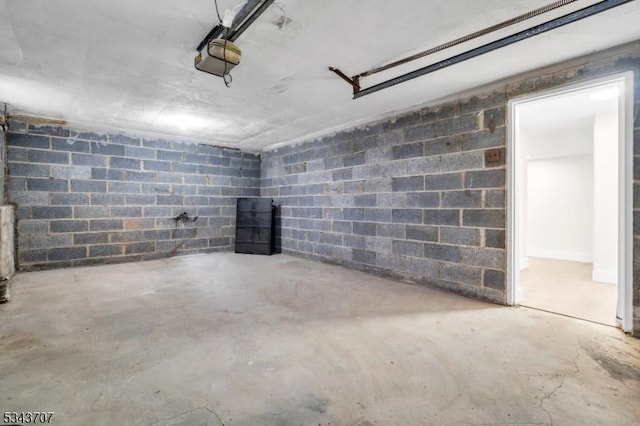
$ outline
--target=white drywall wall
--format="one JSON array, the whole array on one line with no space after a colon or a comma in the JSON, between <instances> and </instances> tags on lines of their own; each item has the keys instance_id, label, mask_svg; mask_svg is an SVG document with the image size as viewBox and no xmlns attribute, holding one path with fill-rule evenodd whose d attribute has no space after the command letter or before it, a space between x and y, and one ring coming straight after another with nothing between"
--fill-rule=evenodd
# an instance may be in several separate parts
<instances>
[{"instance_id":1,"label":"white drywall wall","mask_svg":"<svg viewBox=\"0 0 640 426\"><path fill-rule=\"evenodd\" d=\"M528 164L527 246L528 256L553 258L586 262L592 262L593 254L593 155L588 155L530 160Z\"/></svg>"},{"instance_id":2,"label":"white drywall wall","mask_svg":"<svg viewBox=\"0 0 640 426\"><path fill-rule=\"evenodd\" d=\"M592 280L601 282L617 283L618 236L618 194L617 190L618 184L618 114L615 112L596 116L593 129L594 133L594 184L593 243L594 251Z\"/></svg>"}]
</instances>

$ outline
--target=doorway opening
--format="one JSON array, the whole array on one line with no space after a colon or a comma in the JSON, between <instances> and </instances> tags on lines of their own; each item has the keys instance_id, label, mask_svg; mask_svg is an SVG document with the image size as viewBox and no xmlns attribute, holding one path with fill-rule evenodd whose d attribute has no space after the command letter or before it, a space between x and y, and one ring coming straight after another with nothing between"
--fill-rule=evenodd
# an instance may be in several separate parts
<instances>
[{"instance_id":1,"label":"doorway opening","mask_svg":"<svg viewBox=\"0 0 640 426\"><path fill-rule=\"evenodd\" d=\"M631 331L631 245L632 241L631 212L632 157L631 150L632 73L626 73L510 101L509 177L508 190L509 203L508 222L508 303L539 309L608 325L621 325L625 331Z\"/></svg>"}]
</instances>

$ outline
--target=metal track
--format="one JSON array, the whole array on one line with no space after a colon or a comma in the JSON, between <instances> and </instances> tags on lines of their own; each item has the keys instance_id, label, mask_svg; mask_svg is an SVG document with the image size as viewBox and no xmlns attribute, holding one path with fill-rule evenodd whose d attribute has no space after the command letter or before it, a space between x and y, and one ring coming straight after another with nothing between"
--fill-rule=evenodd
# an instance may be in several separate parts
<instances>
[{"instance_id":1,"label":"metal track","mask_svg":"<svg viewBox=\"0 0 640 426\"><path fill-rule=\"evenodd\" d=\"M603 12L630 2L635 0L605 0L571 13L498 40L460 54L414 71L361 90L354 91L354 99L356 99L381 90L410 80L442 69L479 56L512 44L552 30L577 21Z\"/></svg>"},{"instance_id":2,"label":"metal track","mask_svg":"<svg viewBox=\"0 0 640 426\"><path fill-rule=\"evenodd\" d=\"M534 10L473 33L413 55L370 70L359 74L352 78L369 76L374 74L415 60L438 52L446 49L508 27L572 3L578 0L561 0Z\"/></svg>"}]
</instances>

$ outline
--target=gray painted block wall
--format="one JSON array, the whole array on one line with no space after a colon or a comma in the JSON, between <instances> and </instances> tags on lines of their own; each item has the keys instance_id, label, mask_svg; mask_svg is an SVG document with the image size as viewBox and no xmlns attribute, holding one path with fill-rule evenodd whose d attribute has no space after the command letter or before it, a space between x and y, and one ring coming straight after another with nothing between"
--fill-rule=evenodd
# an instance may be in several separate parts
<instances>
[{"instance_id":1,"label":"gray painted block wall","mask_svg":"<svg viewBox=\"0 0 640 426\"><path fill-rule=\"evenodd\" d=\"M506 265L505 237L506 221L506 172L504 163L507 132L505 117L508 99L577 82L631 70L635 73L634 137L634 217L633 280L634 330L640 330L640 42L631 44L530 73L499 84L474 96L459 99L316 140L263 152L262 165L262 195L272 197L281 205L278 232L283 252L442 287L460 293L502 303L506 301L505 279ZM488 163L484 154L493 149L501 150L502 162L498 164Z\"/></svg>"},{"instance_id":2,"label":"gray painted block wall","mask_svg":"<svg viewBox=\"0 0 640 426\"><path fill-rule=\"evenodd\" d=\"M432 284L497 302L503 302L505 266L505 94L492 94L422 110L383 122L315 141L264 152L262 163L262 195L273 197L280 206L282 251L332 262L355 268ZM501 161L491 163L486 160L487 150L500 150Z\"/></svg>"},{"instance_id":3,"label":"gray painted block wall","mask_svg":"<svg viewBox=\"0 0 640 426\"><path fill-rule=\"evenodd\" d=\"M16 206L17 224L17 262L20 270L153 259L180 254L225 250L232 250L234 242L236 197L259 196L260 157L256 154L212 146L165 139L146 139L123 134L86 132L58 126L41 126L12 121L8 137L8 201ZM172 219L183 212L199 219L192 224L178 223Z\"/></svg>"}]
</instances>

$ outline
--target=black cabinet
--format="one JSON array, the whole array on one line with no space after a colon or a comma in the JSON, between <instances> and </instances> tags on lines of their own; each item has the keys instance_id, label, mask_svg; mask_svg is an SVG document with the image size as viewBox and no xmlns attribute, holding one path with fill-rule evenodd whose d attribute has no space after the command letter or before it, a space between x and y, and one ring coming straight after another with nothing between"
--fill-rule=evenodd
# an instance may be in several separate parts
<instances>
[{"instance_id":1,"label":"black cabinet","mask_svg":"<svg viewBox=\"0 0 640 426\"><path fill-rule=\"evenodd\" d=\"M235 253L241 253L271 255L273 251L273 241L274 213L273 200L270 198L238 198L237 203L236 234L235 249Z\"/></svg>"}]
</instances>

